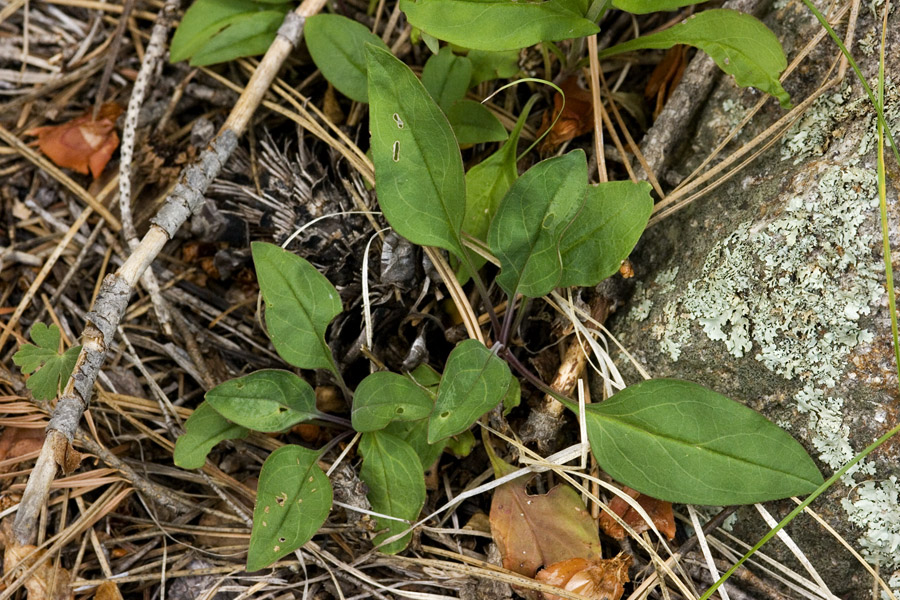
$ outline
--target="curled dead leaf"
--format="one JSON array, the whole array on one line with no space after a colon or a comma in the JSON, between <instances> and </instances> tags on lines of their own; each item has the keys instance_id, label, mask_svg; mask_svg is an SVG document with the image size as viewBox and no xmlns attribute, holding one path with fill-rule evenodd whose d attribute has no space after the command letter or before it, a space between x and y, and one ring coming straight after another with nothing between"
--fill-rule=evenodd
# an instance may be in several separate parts
<instances>
[{"instance_id":1,"label":"curled dead leaf","mask_svg":"<svg viewBox=\"0 0 900 600\"><path fill-rule=\"evenodd\" d=\"M675 523L671 503L650 497L628 487L624 487L623 491L637 502L651 518L657 529L671 541L675 535ZM639 534L651 529L643 517L624 500L616 495L609 504L610 510L620 517ZM599 524L605 534L620 541L625 538L625 530L605 511L600 517Z\"/></svg>"},{"instance_id":2,"label":"curled dead leaf","mask_svg":"<svg viewBox=\"0 0 900 600\"><path fill-rule=\"evenodd\" d=\"M538 573L534 579L593 600L618 600L624 594L624 584L629 581L628 570L632 561L632 556L621 554L611 559L601 559L587 560L580 558L571 559L550 565ZM562 600L559 596L544 591L543 596L544 600Z\"/></svg>"},{"instance_id":3,"label":"curled dead leaf","mask_svg":"<svg viewBox=\"0 0 900 600\"><path fill-rule=\"evenodd\" d=\"M570 77L559 85L565 95L565 102L559 93L554 94L554 111L544 113L542 124L538 133L539 137L549 128L551 129L540 145L540 151L548 152L556 148L564 142L589 132L593 129L593 105L591 93L579 87L577 77Z\"/></svg>"},{"instance_id":4,"label":"curled dead leaf","mask_svg":"<svg viewBox=\"0 0 900 600\"><path fill-rule=\"evenodd\" d=\"M115 121L122 112L122 108L114 102L108 102L101 107L96 121L92 117L91 111L64 124L36 128L26 131L27 135L38 136L38 144L42 152L59 167L68 168L83 174L91 173L94 179L98 178L120 143L115 128Z\"/></svg>"},{"instance_id":5,"label":"curled dead leaf","mask_svg":"<svg viewBox=\"0 0 900 600\"><path fill-rule=\"evenodd\" d=\"M5 546L3 569L4 574L12 580L16 579L37 562L41 563L22 584L26 590L28 600L71 600L74 596L70 587L71 576L66 569L54 566L52 558L46 559L44 550L37 550L36 545L17 545L8 524L4 522L2 536Z\"/></svg>"}]
</instances>

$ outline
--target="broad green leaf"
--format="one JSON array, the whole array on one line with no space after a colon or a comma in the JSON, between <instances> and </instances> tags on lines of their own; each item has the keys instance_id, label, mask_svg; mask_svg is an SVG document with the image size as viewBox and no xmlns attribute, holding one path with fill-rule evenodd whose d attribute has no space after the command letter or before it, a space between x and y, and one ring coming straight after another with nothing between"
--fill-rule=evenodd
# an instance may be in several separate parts
<instances>
[{"instance_id":1,"label":"broad green leaf","mask_svg":"<svg viewBox=\"0 0 900 600\"><path fill-rule=\"evenodd\" d=\"M13 356L13 361L21 370L22 374L32 374L27 381L26 387L31 390L34 398L41 400L51 400L59 394L60 386L65 384L72 372L81 350L81 346L73 346L60 355L58 351L61 335L59 327L54 324L49 327L43 323L37 322L31 327L30 338L38 345L24 344Z\"/></svg>"},{"instance_id":2,"label":"broad green leaf","mask_svg":"<svg viewBox=\"0 0 900 600\"><path fill-rule=\"evenodd\" d=\"M443 452L446 445L452 438L429 444L427 438L428 418L415 421L393 422L383 429L383 432L397 437L409 444L419 458L421 463L423 472L431 467Z\"/></svg>"},{"instance_id":3,"label":"broad green leaf","mask_svg":"<svg viewBox=\"0 0 900 600\"><path fill-rule=\"evenodd\" d=\"M353 427L357 432L379 431L393 421L412 421L425 418L432 412L433 401L425 390L408 378L398 374L387 372L379 372L368 375L358 386L354 394L351 418Z\"/></svg>"},{"instance_id":4,"label":"broad green leaf","mask_svg":"<svg viewBox=\"0 0 900 600\"><path fill-rule=\"evenodd\" d=\"M600 52L598 57L602 58L629 51L644 49L665 49L677 44L687 44L705 51L723 71L734 76L738 85L755 87L776 97L784 108L790 108L790 98L779 81L779 76L786 67L787 63L782 47L774 33L753 16L729 9L710 9L694 15L677 25L663 31L631 40Z\"/></svg>"},{"instance_id":5,"label":"broad green leaf","mask_svg":"<svg viewBox=\"0 0 900 600\"><path fill-rule=\"evenodd\" d=\"M462 160L458 145L447 119L417 78L408 67L389 53L372 45L366 45L369 82L371 146L376 178L378 200L387 220L398 233L416 244L441 247L461 256L463 251L460 240L460 233L465 207L465 187Z\"/></svg>"},{"instance_id":6,"label":"broad green leaf","mask_svg":"<svg viewBox=\"0 0 900 600\"><path fill-rule=\"evenodd\" d=\"M519 381L515 376L511 374L510 381L510 385L508 390L502 401L503 407L503 415L505 416L509 414L511 410L519 406L521 399L521 386Z\"/></svg>"},{"instance_id":7,"label":"broad green leaf","mask_svg":"<svg viewBox=\"0 0 900 600\"><path fill-rule=\"evenodd\" d=\"M475 144L502 141L507 139L508 135L502 124L492 112L480 103L473 100L463 99L455 102L446 112L448 119L460 146L467 146Z\"/></svg>"},{"instance_id":8,"label":"broad green leaf","mask_svg":"<svg viewBox=\"0 0 900 600\"><path fill-rule=\"evenodd\" d=\"M623 260L628 257L646 226L653 207L650 184L645 181L637 183L623 181L601 183L597 186L588 186L585 206L565 233L559 248L563 264L563 275L558 283L560 287L573 286L592 286L617 272Z\"/></svg>"},{"instance_id":9,"label":"broad green leaf","mask_svg":"<svg viewBox=\"0 0 900 600\"><path fill-rule=\"evenodd\" d=\"M519 56L519 50L511 50L499 52L495 52L480 50L470 50L466 56L471 62L473 68L472 77L469 86L474 86L482 82L497 79L505 79L512 78L519 70L518 60Z\"/></svg>"},{"instance_id":10,"label":"broad green leaf","mask_svg":"<svg viewBox=\"0 0 900 600\"><path fill-rule=\"evenodd\" d=\"M581 15L571 11L563 0L547 0L543 2L515 2L508 0L400 0L400 6L410 23L439 39L471 49L494 51L520 50L543 41L554 41L581 37L597 33L600 29Z\"/></svg>"},{"instance_id":11,"label":"broad green leaf","mask_svg":"<svg viewBox=\"0 0 900 600\"><path fill-rule=\"evenodd\" d=\"M423 67L421 81L423 85L441 109L446 113L453 104L464 97L468 89L472 74L472 63L467 57L454 55L450 47L446 46L428 59Z\"/></svg>"},{"instance_id":12,"label":"broad green leaf","mask_svg":"<svg viewBox=\"0 0 900 600\"><path fill-rule=\"evenodd\" d=\"M670 11L676 10L681 7L700 3L706 0L613 0L612 3L615 8L635 14L645 14L653 12Z\"/></svg>"},{"instance_id":13,"label":"broad green leaf","mask_svg":"<svg viewBox=\"0 0 900 600\"><path fill-rule=\"evenodd\" d=\"M467 430L445 440L446 444L446 450L458 458L463 458L469 455L474 448L477 442L475 436L471 430Z\"/></svg>"},{"instance_id":14,"label":"broad green leaf","mask_svg":"<svg viewBox=\"0 0 900 600\"><path fill-rule=\"evenodd\" d=\"M169 60L174 63L191 58L191 65L207 65L240 57L264 53L268 48L291 4L279 1L221 0L196 0L187 11L173 37Z\"/></svg>"},{"instance_id":15,"label":"broad green leaf","mask_svg":"<svg viewBox=\"0 0 900 600\"><path fill-rule=\"evenodd\" d=\"M803 447L787 433L756 412L735 401L694 383L670 379L656 379L642 382L619 392L603 403L586 405L587 429L592 451L600 466L616 480L657 499L686 504L717 505L749 504L810 493L823 482L822 476Z\"/></svg>"},{"instance_id":16,"label":"broad green leaf","mask_svg":"<svg viewBox=\"0 0 900 600\"><path fill-rule=\"evenodd\" d=\"M287 362L297 367L310 369L323 368L335 371L333 359L324 337L328 324L342 309L339 295L331 283L306 260L277 246L261 242L254 242L251 247L261 291L266 304L265 319L269 335L279 355Z\"/></svg>"},{"instance_id":17,"label":"broad green leaf","mask_svg":"<svg viewBox=\"0 0 900 600\"><path fill-rule=\"evenodd\" d=\"M333 497L331 483L318 464L319 453L296 445L286 445L271 453L261 468L247 561L247 571L252 572L263 568L301 547L311 539L325 521L331 509Z\"/></svg>"},{"instance_id":18,"label":"broad green leaf","mask_svg":"<svg viewBox=\"0 0 900 600\"><path fill-rule=\"evenodd\" d=\"M563 271L559 253L560 239L584 203L587 186L587 164L583 151L577 150L562 156L545 160L532 167L513 184L502 201L491 224L488 236L488 243L494 256L500 261L501 271L496 280L499 286L512 297L519 293L529 297L540 297L551 291L557 284Z\"/></svg>"},{"instance_id":19,"label":"broad green leaf","mask_svg":"<svg viewBox=\"0 0 900 600\"><path fill-rule=\"evenodd\" d=\"M406 375L419 386L426 389L431 394L436 395L437 389L440 383L441 375L433 368L426 364L421 364Z\"/></svg>"},{"instance_id":20,"label":"broad green leaf","mask_svg":"<svg viewBox=\"0 0 900 600\"><path fill-rule=\"evenodd\" d=\"M500 403L507 394L512 376L506 363L477 340L470 340L460 342L449 355L428 428L428 441L432 443L463 432L473 425L477 419Z\"/></svg>"},{"instance_id":21,"label":"broad green leaf","mask_svg":"<svg viewBox=\"0 0 900 600\"><path fill-rule=\"evenodd\" d=\"M224 440L245 438L250 433L247 428L229 422L207 403L203 401L185 422L185 433L177 438L174 450L174 463L178 466L185 469L195 469L203 467L208 454L215 445Z\"/></svg>"},{"instance_id":22,"label":"broad green leaf","mask_svg":"<svg viewBox=\"0 0 900 600\"><path fill-rule=\"evenodd\" d=\"M275 432L282 431L298 423L314 419L318 416L315 401L315 392L307 382L293 373L282 370L269 369L257 371L245 376L229 380L208 391L205 396L205 401L224 417L230 421L253 430L264 432Z\"/></svg>"},{"instance_id":23,"label":"broad green leaf","mask_svg":"<svg viewBox=\"0 0 900 600\"><path fill-rule=\"evenodd\" d=\"M377 529L382 531L373 539L376 546L385 540L406 530L418 516L424 505L426 494L420 459L410 445L399 438L384 432L368 432L361 437L359 449L363 457L360 477L370 490L367 496L374 511L403 521L376 517ZM407 547L412 533L380 547L379 551L393 555Z\"/></svg>"},{"instance_id":24,"label":"broad green leaf","mask_svg":"<svg viewBox=\"0 0 900 600\"><path fill-rule=\"evenodd\" d=\"M368 102L365 44L370 43L387 51L388 47L381 39L360 23L340 15L330 14L319 14L307 19L304 30L306 43L313 60L324 76L335 88L348 97L359 102Z\"/></svg>"}]
</instances>

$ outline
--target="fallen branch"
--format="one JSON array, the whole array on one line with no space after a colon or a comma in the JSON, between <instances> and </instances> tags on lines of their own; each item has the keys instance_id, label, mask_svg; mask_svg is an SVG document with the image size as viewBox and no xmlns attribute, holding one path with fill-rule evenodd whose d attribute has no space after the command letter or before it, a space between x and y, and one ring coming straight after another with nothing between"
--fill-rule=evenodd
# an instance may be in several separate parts
<instances>
[{"instance_id":1,"label":"fallen branch","mask_svg":"<svg viewBox=\"0 0 900 600\"><path fill-rule=\"evenodd\" d=\"M46 501L58 466L67 471L77 466L78 454L71 444L84 410L88 407L94 383L105 358L107 348L116 332L136 283L174 233L203 201L205 191L227 161L283 62L299 41L306 18L315 14L323 7L325 0L305 0L295 11L287 15L277 35L219 133L194 164L184 169L179 181L154 219L148 232L119 269L105 278L82 335L83 348L51 418L41 453L28 481L16 518L13 531L18 543L27 544L33 539L39 514Z\"/></svg>"}]
</instances>

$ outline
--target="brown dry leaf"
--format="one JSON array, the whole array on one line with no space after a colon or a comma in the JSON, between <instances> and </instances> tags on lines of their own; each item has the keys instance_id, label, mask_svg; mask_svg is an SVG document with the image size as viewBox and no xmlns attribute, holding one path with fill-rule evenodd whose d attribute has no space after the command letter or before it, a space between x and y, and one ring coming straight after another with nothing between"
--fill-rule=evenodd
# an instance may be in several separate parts
<instances>
[{"instance_id":1,"label":"brown dry leaf","mask_svg":"<svg viewBox=\"0 0 900 600\"><path fill-rule=\"evenodd\" d=\"M529 495L526 490L527 478L521 478L498 487L493 496L490 514L491 533L502 557L503 567L532 578L539 567L576 557L591 559L600 556L601 549L597 527L577 492L566 484L559 484L543 495Z\"/></svg>"},{"instance_id":2,"label":"brown dry leaf","mask_svg":"<svg viewBox=\"0 0 900 600\"><path fill-rule=\"evenodd\" d=\"M671 541L675 535L675 523L671 503L650 497L628 487L624 487L623 491L632 498L636 499L638 503L651 518L655 527ZM619 516L639 534L650 529L650 527L639 513L624 500L616 495L609 504L609 509ZM604 512L600 517L600 526L604 533L615 539L620 540L625 539L625 530L611 516Z\"/></svg>"},{"instance_id":3,"label":"brown dry leaf","mask_svg":"<svg viewBox=\"0 0 900 600\"><path fill-rule=\"evenodd\" d=\"M107 581L99 585L95 593L94 600L123 600L123 597L115 582Z\"/></svg>"},{"instance_id":4,"label":"brown dry leaf","mask_svg":"<svg viewBox=\"0 0 900 600\"><path fill-rule=\"evenodd\" d=\"M44 434L44 428L32 428L6 427L0 437L0 461L17 458L40 450L43 444ZM0 473L5 473L10 471L15 465L9 464L4 467L0 467Z\"/></svg>"},{"instance_id":5,"label":"brown dry leaf","mask_svg":"<svg viewBox=\"0 0 900 600\"><path fill-rule=\"evenodd\" d=\"M99 111L97 120L93 120L90 112L68 122L59 125L39 127L29 130L25 134L38 136L39 147L44 154L59 167L68 168L83 174L91 173L94 179L98 178L120 143L115 130L115 121L122 112L122 108L112 101L103 105Z\"/></svg>"},{"instance_id":6,"label":"brown dry leaf","mask_svg":"<svg viewBox=\"0 0 900 600\"><path fill-rule=\"evenodd\" d=\"M54 459L66 475L72 473L80 464L84 457L82 453L78 452L62 434L51 432L50 441L52 448Z\"/></svg>"},{"instance_id":7,"label":"brown dry leaf","mask_svg":"<svg viewBox=\"0 0 900 600\"><path fill-rule=\"evenodd\" d=\"M75 597L71 590L70 583L71 578L69 572L65 569L53 566L52 560L47 560L40 565L24 583L28 600L70 600ZM4 574L14 579L27 569L43 556L44 551L36 551L36 547L32 545L19 545L14 542L14 538L7 524L4 523L3 537L6 543L4 558Z\"/></svg>"},{"instance_id":8,"label":"brown dry leaf","mask_svg":"<svg viewBox=\"0 0 900 600\"><path fill-rule=\"evenodd\" d=\"M597 559L589 561L582 559L572 559L553 564L539 572L534 579L549 584L594 600L619 600L624 592L624 583L629 582L628 571L633 559L628 555L621 554L611 559ZM544 600L562 600L559 596L544 592L543 596Z\"/></svg>"},{"instance_id":9,"label":"brown dry leaf","mask_svg":"<svg viewBox=\"0 0 900 600\"><path fill-rule=\"evenodd\" d=\"M565 95L565 103L563 107L563 97L557 92L554 97L554 107L552 114L548 112L544 113L542 124L538 133L539 137L545 132L559 115L558 119L540 145L540 151L545 152L553 150L564 142L589 132L593 129L593 107L591 93L579 87L577 77L570 77L561 83L560 87Z\"/></svg>"},{"instance_id":10,"label":"brown dry leaf","mask_svg":"<svg viewBox=\"0 0 900 600\"><path fill-rule=\"evenodd\" d=\"M653 114L654 119L658 116L672 92L680 81L687 64L687 57L688 45L676 45L668 50L663 59L654 69L645 87L644 95L648 100L656 98Z\"/></svg>"}]
</instances>

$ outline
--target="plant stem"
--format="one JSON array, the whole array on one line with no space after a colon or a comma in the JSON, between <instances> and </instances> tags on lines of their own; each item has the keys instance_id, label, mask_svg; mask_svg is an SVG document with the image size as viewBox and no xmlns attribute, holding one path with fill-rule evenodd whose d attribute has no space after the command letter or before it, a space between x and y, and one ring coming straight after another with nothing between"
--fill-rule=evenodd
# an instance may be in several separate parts
<instances>
[{"instance_id":1,"label":"plant stem","mask_svg":"<svg viewBox=\"0 0 900 600\"><path fill-rule=\"evenodd\" d=\"M463 252L462 259L464 265L470 274L484 305L485 310L488 315L491 322L493 334L495 339L500 339L501 333L501 328L500 323L493 306L487 289L483 281L475 268L473 263L465 246L464 247L461 237L459 239L459 245Z\"/></svg>"}]
</instances>

